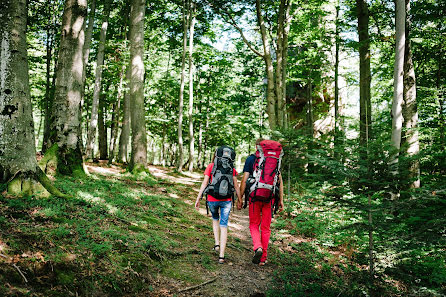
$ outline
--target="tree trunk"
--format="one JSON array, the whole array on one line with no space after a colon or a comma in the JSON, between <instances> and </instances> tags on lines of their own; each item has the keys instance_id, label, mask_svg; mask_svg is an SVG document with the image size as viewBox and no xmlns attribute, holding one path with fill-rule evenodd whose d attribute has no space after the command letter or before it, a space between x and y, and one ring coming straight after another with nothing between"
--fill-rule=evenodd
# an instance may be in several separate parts
<instances>
[{"instance_id":1,"label":"tree trunk","mask_svg":"<svg viewBox=\"0 0 446 297\"><path fill-rule=\"evenodd\" d=\"M184 83L185 77L185 62L187 46L187 31L188 23L186 15L187 7L188 0L183 0L183 43L182 62L181 77L179 99L178 125L178 152L176 168L179 172L182 172L183 164L184 160L182 129L183 121L184 87L185 81Z\"/></svg>"},{"instance_id":2,"label":"tree trunk","mask_svg":"<svg viewBox=\"0 0 446 297\"><path fill-rule=\"evenodd\" d=\"M84 106L85 96L86 69L88 64L89 56L91 48L92 35L94 27L94 23L96 11L96 0L92 0L91 4L89 17L88 22L88 27L86 27L84 47L83 48L83 57L84 63L82 73L82 81L83 87L81 95L81 114ZM85 126L85 134L89 135L88 134L89 125L87 120ZM85 155L85 147L83 152ZM87 113L87 119L88 117L88 111ZM84 23L84 28L86 25Z\"/></svg>"},{"instance_id":3,"label":"tree trunk","mask_svg":"<svg viewBox=\"0 0 446 297\"><path fill-rule=\"evenodd\" d=\"M102 160L106 160L108 159L107 140L107 128L105 124L106 106L106 99L105 94L101 94L100 97L99 101L98 118L98 133L99 159Z\"/></svg>"},{"instance_id":4,"label":"tree trunk","mask_svg":"<svg viewBox=\"0 0 446 297\"><path fill-rule=\"evenodd\" d=\"M104 60L104 56L106 41L106 35L108 26L108 22L110 10L110 0L105 1L103 21L100 34L100 38L98 48L96 68L95 77L95 81L93 97L91 114L90 125L88 132L86 150L85 154L87 158L94 159L94 152L95 140L98 127L98 107L101 90L102 76ZM101 151L101 160L104 155Z\"/></svg>"},{"instance_id":5,"label":"tree trunk","mask_svg":"<svg viewBox=\"0 0 446 297\"><path fill-rule=\"evenodd\" d=\"M442 68L442 60L444 56L443 47L442 43L440 46L437 57L438 57L438 65L436 83L437 95L439 103L439 125L440 143L442 147L446 147L446 137L445 133L446 129L445 104L446 102L444 86L441 85L442 75L441 76ZM441 175L446 173L446 157L442 156L439 161L439 166Z\"/></svg>"},{"instance_id":6,"label":"tree trunk","mask_svg":"<svg viewBox=\"0 0 446 297\"><path fill-rule=\"evenodd\" d=\"M335 107L334 122L334 137L335 159L339 159L339 155L338 151L339 147L339 107L339 52L340 42L339 13L340 9L339 4L339 0L338 1L336 7L335 30L335 70L334 81L335 85L334 94L334 103Z\"/></svg>"},{"instance_id":7,"label":"tree trunk","mask_svg":"<svg viewBox=\"0 0 446 297\"><path fill-rule=\"evenodd\" d=\"M91 48L92 34L94 26L95 15L96 11L96 0L92 0L91 2L90 13L88 21L88 26L86 30L85 37L85 41L83 51L83 57L84 61L83 70L83 83L85 87L86 69L88 62L90 52ZM84 93L81 95L84 96Z\"/></svg>"},{"instance_id":8,"label":"tree trunk","mask_svg":"<svg viewBox=\"0 0 446 297\"><path fill-rule=\"evenodd\" d=\"M202 162L204 168L207 164L206 163L206 152L208 148L208 140L209 122L209 104L206 104L206 114L205 131L205 137L204 142L203 157Z\"/></svg>"},{"instance_id":9,"label":"tree trunk","mask_svg":"<svg viewBox=\"0 0 446 297\"><path fill-rule=\"evenodd\" d=\"M367 2L364 0L357 0L358 33L359 37L359 48L360 70L360 144L362 148L366 148L371 135L371 103L370 86L371 82L370 61L370 43L368 30L369 28L369 18Z\"/></svg>"},{"instance_id":10,"label":"tree trunk","mask_svg":"<svg viewBox=\"0 0 446 297\"><path fill-rule=\"evenodd\" d=\"M402 142L407 144L405 154L410 157L416 156L419 152L418 118L418 115L416 99L416 79L412 57L410 37L410 29L411 25L410 16L410 0L405 0L406 10L405 37L404 64L404 100L402 108L402 112L404 121L404 129L402 137ZM420 188L420 165L418 160L412 160L408 165L409 178L413 180L411 183L411 187L416 188Z\"/></svg>"},{"instance_id":11,"label":"tree trunk","mask_svg":"<svg viewBox=\"0 0 446 297\"><path fill-rule=\"evenodd\" d=\"M198 150L197 163L197 167L201 169L203 166L202 160L203 146L203 128L202 121L200 120L199 124L199 128L198 145ZM202 104L199 104L199 114L201 115L202 108Z\"/></svg>"},{"instance_id":12,"label":"tree trunk","mask_svg":"<svg viewBox=\"0 0 446 297\"><path fill-rule=\"evenodd\" d=\"M275 130L277 125L276 108L276 99L274 79L274 69L271 56L269 42L265 25L261 9L260 0L256 0L256 9L258 25L259 25L262 39L262 43L264 52L263 57L266 66L267 84L267 109L269 124L271 130Z\"/></svg>"},{"instance_id":13,"label":"tree trunk","mask_svg":"<svg viewBox=\"0 0 446 297\"><path fill-rule=\"evenodd\" d=\"M130 100L129 91L125 91L124 95L123 110L123 115L121 131L119 143L118 161L124 163L128 163L128 151L130 135ZM130 78L130 67L128 67L126 71L126 81L128 82Z\"/></svg>"},{"instance_id":14,"label":"tree trunk","mask_svg":"<svg viewBox=\"0 0 446 297\"><path fill-rule=\"evenodd\" d=\"M55 80L54 73L51 77L51 66L54 54L53 49L55 42L55 37L56 15L52 11L54 8L54 4L52 0L50 0L49 2L47 14L52 16L48 21L47 28L46 61L46 79L45 102L44 125L44 129L42 145L42 150L43 154L51 145L50 140L50 127L51 113L54 95L53 88ZM55 72L55 65L52 71ZM52 83L51 81L52 76Z\"/></svg>"},{"instance_id":15,"label":"tree trunk","mask_svg":"<svg viewBox=\"0 0 446 297\"><path fill-rule=\"evenodd\" d=\"M124 76L125 66L122 66L122 68L120 74L120 82L118 88L117 101L113 106L112 124L111 135L110 147L109 158L109 164L111 164L115 158L115 154L117 142L118 134L119 122L119 118L121 106L122 93L123 89Z\"/></svg>"},{"instance_id":16,"label":"tree trunk","mask_svg":"<svg viewBox=\"0 0 446 297\"><path fill-rule=\"evenodd\" d=\"M290 8L291 6L288 0L286 4L285 17L285 25L283 33L283 45L282 49L283 53L282 72L282 97L278 99L282 101L283 117L283 127L288 130L288 119L286 105L286 92L287 86L286 82L287 76L288 49L288 39L290 28L291 23L290 12Z\"/></svg>"},{"instance_id":17,"label":"tree trunk","mask_svg":"<svg viewBox=\"0 0 446 297\"><path fill-rule=\"evenodd\" d=\"M0 183L6 183L12 180L17 175L21 175L25 177L33 176L36 172L37 163L36 162L34 140L34 124L32 116L32 109L29 86L26 35L26 27L27 17L26 0L9 0L0 4L2 15L0 22L1 44L0 95Z\"/></svg>"},{"instance_id":18,"label":"tree trunk","mask_svg":"<svg viewBox=\"0 0 446 297\"><path fill-rule=\"evenodd\" d=\"M82 145L81 134L80 110L81 96L83 89L83 54L84 38L83 25L87 11L87 7L86 0L66 0L64 9L58 62L57 64L55 90L54 101L51 116L51 142L58 147L56 155L57 161L57 171L61 174L70 175L73 173L78 172L82 174L83 170L83 165L81 149Z\"/></svg>"},{"instance_id":19,"label":"tree trunk","mask_svg":"<svg viewBox=\"0 0 446 297\"><path fill-rule=\"evenodd\" d=\"M281 0L279 6L277 30L277 35L276 66L276 72L275 83L277 103L277 124L278 128L282 128L284 125L284 104L282 99L283 85L283 77L282 73L283 69L283 56L284 48L283 50L284 31L285 13L286 9L285 4L286 0Z\"/></svg>"},{"instance_id":20,"label":"tree trunk","mask_svg":"<svg viewBox=\"0 0 446 297\"><path fill-rule=\"evenodd\" d=\"M402 115L403 93L404 88L403 84L404 64L405 31L405 0L396 0L396 14L395 18L396 30L395 58L394 69L394 93L392 105L392 134L391 141L393 146L398 150L400 149L401 141L401 134L403 118ZM395 156L395 162L397 162L397 156Z\"/></svg>"},{"instance_id":21,"label":"tree trunk","mask_svg":"<svg viewBox=\"0 0 446 297\"><path fill-rule=\"evenodd\" d=\"M188 167L189 172L192 172L194 167L194 142L193 115L193 77L194 73L193 54L193 48L194 28L196 19L195 16L195 3L191 0L189 11L190 26L189 31L189 108L188 112L189 126L189 169Z\"/></svg>"},{"instance_id":22,"label":"tree trunk","mask_svg":"<svg viewBox=\"0 0 446 297\"><path fill-rule=\"evenodd\" d=\"M122 119L121 132L119 140L118 162L128 163L128 150L130 135L130 105L128 91L126 90L123 96L123 112ZM125 79L127 86L129 81L130 75L130 67L127 67L125 71ZM127 8L125 14L127 16L126 19L129 19L129 12L130 12L128 0L125 0ZM127 21L123 29L123 33L127 31L126 28L128 23ZM129 32L122 38L126 41L128 36L130 32ZM123 68L124 71L124 65Z\"/></svg>"},{"instance_id":23,"label":"tree trunk","mask_svg":"<svg viewBox=\"0 0 446 297\"><path fill-rule=\"evenodd\" d=\"M52 194L62 197L67 197L53 187L48 179L37 165L36 158L36 151L34 143L34 128L29 83L26 35L27 13L27 5L26 0L10 0L1 2L0 7L2 14L0 21L0 56L1 62L0 75L0 183L8 183L8 192L12 195L32 194L45 195L45 190L34 180L39 180L44 187Z\"/></svg>"},{"instance_id":24,"label":"tree trunk","mask_svg":"<svg viewBox=\"0 0 446 297\"><path fill-rule=\"evenodd\" d=\"M144 95L144 72L145 72L143 59L144 57L144 28L145 6L145 0L131 0L130 25L130 66L131 70L130 75L130 103L131 117L132 139L132 150L130 164L130 171L137 173L142 170L145 170L147 163L147 142L145 116Z\"/></svg>"}]
</instances>

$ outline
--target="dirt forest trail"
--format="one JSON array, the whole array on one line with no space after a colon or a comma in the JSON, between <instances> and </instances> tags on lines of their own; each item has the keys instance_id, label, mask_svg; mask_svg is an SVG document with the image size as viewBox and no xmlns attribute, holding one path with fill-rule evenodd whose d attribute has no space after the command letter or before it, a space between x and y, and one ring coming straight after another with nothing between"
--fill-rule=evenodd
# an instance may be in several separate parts
<instances>
[{"instance_id":1,"label":"dirt forest trail","mask_svg":"<svg viewBox=\"0 0 446 297\"><path fill-rule=\"evenodd\" d=\"M198 284L190 284L162 276L156 280L155 296L256 296L266 296L266 292L272 281L273 273L277 268L274 263L269 262L263 267L253 264L251 260L253 255L251 238L249 230L249 224L248 209L238 210L234 207L230 213L228 240L225 256L227 261L222 265L216 265L216 269L206 270L196 268L197 273L201 273L202 282ZM180 174L176 173L170 168L158 166L149 166L150 174L161 181L160 185L172 185L181 190L182 195L172 193L161 186L156 191L163 195L182 200L193 208L203 177L201 172L190 173L186 171ZM90 173L106 176L115 176L126 172L122 167L114 166L99 166L92 164L86 166ZM208 218L210 229L212 224L210 215L207 215L204 198L200 203L199 213ZM218 262L218 254L214 252L210 261ZM202 235L212 237L212 231ZM270 250L277 249L270 242ZM191 221L187 227L193 227L193 222ZM213 246L209 246L209 252Z\"/></svg>"},{"instance_id":2,"label":"dirt forest trail","mask_svg":"<svg viewBox=\"0 0 446 297\"><path fill-rule=\"evenodd\" d=\"M271 281L273 272L275 269L274 265L268 263L265 267L261 267L250 262L253 254L250 234L249 229L249 218L247 209L238 210L233 207L229 221L229 236L226 251L226 263L218 266L217 270L209 273L208 277L211 282L192 289L178 293L183 296L264 296L268 286ZM151 166L150 171L155 177L169 180L172 182L187 186L189 190L184 198L186 203L194 207L195 199L202 181L202 174L185 172L182 177L173 177L169 175L168 169ZM205 201L201 199L199 212L204 216L207 216ZM218 258L217 252L215 255L215 262ZM239 245L233 244L236 239ZM211 219L209 216L209 224L211 225Z\"/></svg>"}]
</instances>

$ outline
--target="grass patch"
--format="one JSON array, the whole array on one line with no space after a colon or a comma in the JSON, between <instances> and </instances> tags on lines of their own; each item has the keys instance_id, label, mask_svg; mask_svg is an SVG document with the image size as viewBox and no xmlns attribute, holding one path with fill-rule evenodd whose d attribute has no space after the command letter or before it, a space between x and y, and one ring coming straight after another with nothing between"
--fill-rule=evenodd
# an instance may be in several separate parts
<instances>
[{"instance_id":1,"label":"grass patch","mask_svg":"<svg viewBox=\"0 0 446 297\"><path fill-rule=\"evenodd\" d=\"M105 177L94 175L82 178L58 177L55 183L58 188L75 197L68 200L54 197L40 199L30 196L20 198L0 197L0 245L3 253L13 258L29 280L28 286L13 267L4 263L0 263L0 282L9 286L0 286L0 295L25 295L60 296L68 292L75 292L80 295L133 295L144 294L154 290L153 282L159 273L183 281L194 283L199 280L196 270L211 266L209 248L199 255L196 251L199 247L212 246L212 236L203 236L203 231L210 234L212 230L206 219L194 211L191 206L178 199L156 194L148 189L155 189L159 186L157 180L148 175L141 177L128 176L124 174L117 178ZM196 222L196 228L185 228L185 223ZM169 190L177 190L173 184Z\"/></svg>"}]
</instances>

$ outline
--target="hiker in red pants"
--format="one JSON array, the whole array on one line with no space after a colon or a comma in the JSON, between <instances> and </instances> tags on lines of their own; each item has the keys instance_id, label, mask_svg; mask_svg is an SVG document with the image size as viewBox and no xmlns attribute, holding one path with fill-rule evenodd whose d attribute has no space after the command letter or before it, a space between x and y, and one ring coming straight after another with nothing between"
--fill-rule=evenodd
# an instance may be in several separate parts
<instances>
[{"instance_id":1,"label":"hiker in red pants","mask_svg":"<svg viewBox=\"0 0 446 297\"><path fill-rule=\"evenodd\" d=\"M245 162L243 173L244 171L240 189L241 193L245 193L245 208L246 206L246 200L249 200L249 226L252 238L254 254L252 262L262 266L266 264L268 246L271 232L270 226L273 213L276 208L280 213L284 208L283 199L283 184L282 177L280 173L280 164L283 153L282 146L277 142L269 140L257 139L256 144L257 150L255 155L250 155ZM237 202L237 209L242 209L242 201L240 198Z\"/></svg>"}]
</instances>

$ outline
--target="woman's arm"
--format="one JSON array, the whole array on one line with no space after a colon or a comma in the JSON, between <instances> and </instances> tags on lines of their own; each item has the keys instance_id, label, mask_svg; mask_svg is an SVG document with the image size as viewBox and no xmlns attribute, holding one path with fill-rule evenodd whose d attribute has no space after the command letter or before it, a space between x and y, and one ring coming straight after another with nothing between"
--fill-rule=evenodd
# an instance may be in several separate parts
<instances>
[{"instance_id":1,"label":"woman's arm","mask_svg":"<svg viewBox=\"0 0 446 297\"><path fill-rule=\"evenodd\" d=\"M196 200L195 207L198 211L199 207L199 203L202 196L203 192L208 184L209 180L209 176L205 175L202 183L198 194Z\"/></svg>"},{"instance_id":2,"label":"woman's arm","mask_svg":"<svg viewBox=\"0 0 446 297\"><path fill-rule=\"evenodd\" d=\"M237 195L238 200L241 200L241 196L240 189L238 184L238 180L237 180L236 176L233 176L234 187Z\"/></svg>"},{"instance_id":3,"label":"woman's arm","mask_svg":"<svg viewBox=\"0 0 446 297\"><path fill-rule=\"evenodd\" d=\"M279 210L278 210L279 212L283 211L284 207L283 196L284 196L284 192L282 176L280 173L279 178L280 183L279 190Z\"/></svg>"}]
</instances>

